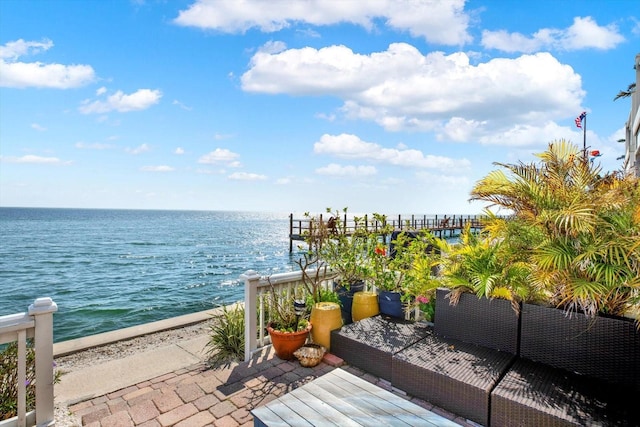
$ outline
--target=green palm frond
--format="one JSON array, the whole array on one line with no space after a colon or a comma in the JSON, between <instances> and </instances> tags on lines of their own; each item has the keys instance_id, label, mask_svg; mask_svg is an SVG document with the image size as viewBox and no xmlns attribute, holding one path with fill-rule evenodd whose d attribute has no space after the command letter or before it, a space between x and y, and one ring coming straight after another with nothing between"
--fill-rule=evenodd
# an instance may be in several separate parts
<instances>
[{"instance_id":1,"label":"green palm frond","mask_svg":"<svg viewBox=\"0 0 640 427\"><path fill-rule=\"evenodd\" d=\"M574 248L568 240L549 240L537 248L533 254L533 259L540 268L544 270L564 270L570 268L576 255Z\"/></svg>"}]
</instances>

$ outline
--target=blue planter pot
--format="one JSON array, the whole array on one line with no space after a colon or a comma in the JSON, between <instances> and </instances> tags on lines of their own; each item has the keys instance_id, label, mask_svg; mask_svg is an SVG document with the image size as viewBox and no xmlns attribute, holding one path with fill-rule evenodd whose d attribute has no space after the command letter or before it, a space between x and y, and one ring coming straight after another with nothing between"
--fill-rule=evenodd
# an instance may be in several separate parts
<instances>
[{"instance_id":1,"label":"blue planter pot","mask_svg":"<svg viewBox=\"0 0 640 427\"><path fill-rule=\"evenodd\" d=\"M341 304L341 312L344 325L353 323L352 316L352 306L354 294L359 291L363 291L365 285L363 281L351 284L348 290L334 282L334 289L337 293Z\"/></svg>"},{"instance_id":2,"label":"blue planter pot","mask_svg":"<svg viewBox=\"0 0 640 427\"><path fill-rule=\"evenodd\" d=\"M401 293L393 291L379 291L378 299L379 303L380 313L386 315L401 319L405 317L404 314L403 305L401 299Z\"/></svg>"}]
</instances>

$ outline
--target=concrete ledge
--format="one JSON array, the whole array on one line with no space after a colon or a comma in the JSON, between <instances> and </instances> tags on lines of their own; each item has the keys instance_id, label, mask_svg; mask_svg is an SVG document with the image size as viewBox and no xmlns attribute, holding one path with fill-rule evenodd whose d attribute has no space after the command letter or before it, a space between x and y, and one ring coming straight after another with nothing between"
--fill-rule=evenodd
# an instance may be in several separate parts
<instances>
[{"instance_id":1,"label":"concrete ledge","mask_svg":"<svg viewBox=\"0 0 640 427\"><path fill-rule=\"evenodd\" d=\"M60 383L54 386L56 402L70 404L104 395L159 376L192 366L206 359L202 350L208 340L205 336L157 348L123 358L109 361L73 371L64 373Z\"/></svg>"},{"instance_id":2,"label":"concrete ledge","mask_svg":"<svg viewBox=\"0 0 640 427\"><path fill-rule=\"evenodd\" d=\"M125 340L162 331L180 328L209 320L213 314L217 314L221 312L222 308L213 309L180 316L112 331L88 336L76 339L59 342L53 344L53 352L54 358L71 354L91 348L98 347Z\"/></svg>"}]
</instances>

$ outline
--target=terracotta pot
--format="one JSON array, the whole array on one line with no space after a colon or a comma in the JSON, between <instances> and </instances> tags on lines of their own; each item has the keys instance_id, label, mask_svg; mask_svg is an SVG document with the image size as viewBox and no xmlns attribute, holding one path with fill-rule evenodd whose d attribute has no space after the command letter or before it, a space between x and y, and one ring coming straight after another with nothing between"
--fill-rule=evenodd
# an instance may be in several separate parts
<instances>
[{"instance_id":1,"label":"terracotta pot","mask_svg":"<svg viewBox=\"0 0 640 427\"><path fill-rule=\"evenodd\" d=\"M313 342L322 346L328 351L330 348L330 337L331 331L340 328L342 325L342 318L339 304L331 302L321 302L315 304L312 309L310 319L313 326L311 333L311 337Z\"/></svg>"},{"instance_id":2,"label":"terracotta pot","mask_svg":"<svg viewBox=\"0 0 640 427\"><path fill-rule=\"evenodd\" d=\"M290 360L294 359L293 353L305 344L312 328L311 323L305 330L294 332L281 332L273 329L270 323L267 328L271 341L277 357L283 360Z\"/></svg>"}]
</instances>

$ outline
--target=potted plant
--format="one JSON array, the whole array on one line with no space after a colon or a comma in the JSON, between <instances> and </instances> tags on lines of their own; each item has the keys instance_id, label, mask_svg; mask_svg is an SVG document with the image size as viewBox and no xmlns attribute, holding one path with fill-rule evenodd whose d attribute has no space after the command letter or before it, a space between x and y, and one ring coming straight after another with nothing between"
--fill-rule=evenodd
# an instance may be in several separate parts
<instances>
[{"instance_id":1,"label":"potted plant","mask_svg":"<svg viewBox=\"0 0 640 427\"><path fill-rule=\"evenodd\" d=\"M422 320L433 322L435 313L436 289L443 286L440 272L442 263L442 249L446 247L446 241L436 237L428 231L406 233L407 240L402 242L406 261L410 266L404 274L402 301L409 306L419 309L419 315L416 316L416 320ZM398 240L395 239L393 255L395 257Z\"/></svg>"},{"instance_id":2,"label":"potted plant","mask_svg":"<svg viewBox=\"0 0 640 427\"><path fill-rule=\"evenodd\" d=\"M327 264L321 260L317 251L309 250L296 263L299 267L302 273L303 282L306 292L306 305L310 315L310 320L313 325L311 332L312 341L328 350L330 349L330 334L332 330L340 328L343 323L341 314L340 303L337 293L331 288L326 285L327 281L331 280L332 276L329 272Z\"/></svg>"},{"instance_id":3,"label":"potted plant","mask_svg":"<svg viewBox=\"0 0 640 427\"><path fill-rule=\"evenodd\" d=\"M348 209L344 207L342 213L343 219L338 211L332 212L332 208L327 208L326 213L330 215L327 221L320 217L311 218L314 232L309 235L309 247L316 251L319 257L335 275L334 290L338 296L341 306L343 320L345 324L351 323L351 309L354 293L365 290L365 280L369 275L370 266L367 260L371 235L367 228L367 218L354 216L351 223L347 222Z\"/></svg>"},{"instance_id":4,"label":"potted plant","mask_svg":"<svg viewBox=\"0 0 640 427\"><path fill-rule=\"evenodd\" d=\"M496 238L490 231L481 233L474 233L468 227L460 234L460 242L451 245L444 240L441 244L446 256L441 259L441 284L452 290L450 298L454 304L459 298L461 293L473 293L479 298L498 298L511 301L514 309L517 313L521 301L531 301L538 297L530 280L531 266L526 260L526 256L519 246L512 246L512 237Z\"/></svg>"},{"instance_id":5,"label":"potted plant","mask_svg":"<svg viewBox=\"0 0 640 427\"><path fill-rule=\"evenodd\" d=\"M590 318L600 314L621 316L640 303L640 189L637 178L616 172L603 174L600 167L587 159L581 149L570 143L563 140L550 143L546 151L537 155L541 162L528 164L497 164L505 170L495 170L474 185L470 199L490 202L495 206L512 210L513 216L509 219L491 218L486 229L493 241L500 242L499 249L527 266L530 273L528 280L530 294L526 297L534 302L540 300L570 313L583 313ZM506 267L510 264L500 261Z\"/></svg>"},{"instance_id":6,"label":"potted plant","mask_svg":"<svg viewBox=\"0 0 640 427\"><path fill-rule=\"evenodd\" d=\"M268 297L267 312L270 320L267 325L267 330L277 357L284 360L292 360L294 357L294 352L305 344L312 328L312 326L307 317L306 306L304 299L296 299L295 295L289 295L285 292L276 292L275 288L272 284Z\"/></svg>"},{"instance_id":7,"label":"potted plant","mask_svg":"<svg viewBox=\"0 0 640 427\"><path fill-rule=\"evenodd\" d=\"M368 255L372 266L370 279L378 291L378 296L380 312L393 317L404 318L404 300L406 300L406 285L405 281L408 274L413 269L414 259L419 255L417 251L422 247L422 238L418 241L405 231L392 233L393 256L389 253L387 246L383 240L376 238L376 243ZM387 219L383 215L373 214L377 221L385 224ZM390 235L392 230L385 230L381 236Z\"/></svg>"},{"instance_id":8,"label":"potted plant","mask_svg":"<svg viewBox=\"0 0 640 427\"><path fill-rule=\"evenodd\" d=\"M373 250L371 254L372 270L371 280L377 290L380 313L399 318L405 317L401 299L402 295L401 290L401 286L404 274L403 270L397 270L391 267L391 263L387 254L387 247L382 243L378 243Z\"/></svg>"}]
</instances>

